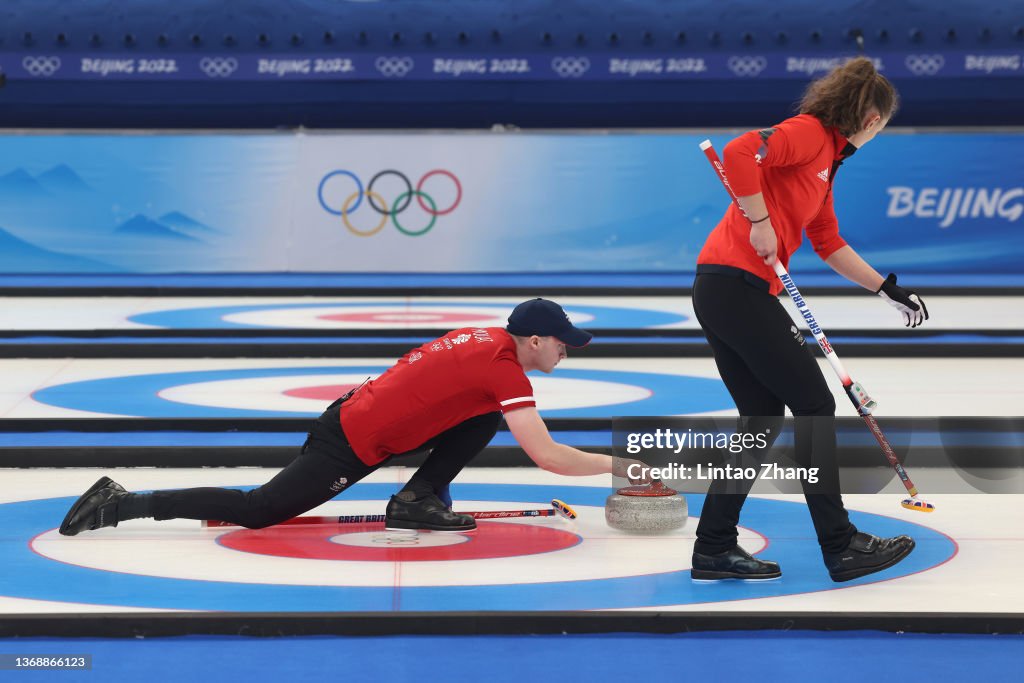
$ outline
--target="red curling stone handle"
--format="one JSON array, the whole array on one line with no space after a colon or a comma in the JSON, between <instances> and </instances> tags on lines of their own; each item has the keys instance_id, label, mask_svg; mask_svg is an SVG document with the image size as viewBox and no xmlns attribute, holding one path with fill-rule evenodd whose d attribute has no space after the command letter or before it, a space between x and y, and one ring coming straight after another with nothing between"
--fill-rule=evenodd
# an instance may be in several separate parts
<instances>
[{"instance_id":1,"label":"red curling stone handle","mask_svg":"<svg viewBox=\"0 0 1024 683\"><path fill-rule=\"evenodd\" d=\"M664 497L676 495L677 491L667 486L662 481L655 479L650 485L640 485L624 487L617 490L618 495L628 496L649 497Z\"/></svg>"}]
</instances>

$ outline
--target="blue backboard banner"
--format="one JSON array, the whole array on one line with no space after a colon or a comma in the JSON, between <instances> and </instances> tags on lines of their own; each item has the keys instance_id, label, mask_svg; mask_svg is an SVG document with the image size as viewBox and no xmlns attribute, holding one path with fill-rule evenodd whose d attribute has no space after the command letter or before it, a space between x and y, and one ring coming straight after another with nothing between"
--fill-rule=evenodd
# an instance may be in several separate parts
<instances>
[{"instance_id":1,"label":"blue backboard banner","mask_svg":"<svg viewBox=\"0 0 1024 683\"><path fill-rule=\"evenodd\" d=\"M152 82L171 81L310 81L321 80L410 81L572 81L808 79L819 76L852 57L857 53L777 52L731 54L725 51L704 53L689 52L611 53L585 52L484 54L431 52L325 53L200 53L171 52L104 54L59 50L50 52L0 52L0 68L11 80L127 80ZM994 51L934 51L873 53L869 55L883 75L902 79L1024 77L1024 51Z\"/></svg>"},{"instance_id":2,"label":"blue backboard banner","mask_svg":"<svg viewBox=\"0 0 1024 683\"><path fill-rule=\"evenodd\" d=\"M706 135L695 133L412 133L316 134L287 132L274 134L9 134L0 137L0 273L346 272L692 272L703 241L728 207L728 198L697 146ZM1024 273L1024 172L1017 160L1024 155L1024 134L1005 132L944 134L885 132L843 166L834 183L842 236L879 270L901 273ZM806 243L792 260L793 273L829 270ZM734 133L710 135L720 151Z\"/></svg>"}]
</instances>

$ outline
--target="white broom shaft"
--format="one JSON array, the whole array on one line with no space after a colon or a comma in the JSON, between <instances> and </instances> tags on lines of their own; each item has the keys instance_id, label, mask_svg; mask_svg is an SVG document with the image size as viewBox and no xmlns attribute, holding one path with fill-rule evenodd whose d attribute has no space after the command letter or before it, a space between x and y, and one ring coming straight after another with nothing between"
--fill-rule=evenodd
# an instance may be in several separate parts
<instances>
[{"instance_id":1,"label":"white broom shaft","mask_svg":"<svg viewBox=\"0 0 1024 683\"><path fill-rule=\"evenodd\" d=\"M313 525L336 524L363 524L385 522L386 514L368 515L300 516L278 523L278 525ZM500 519L530 517L546 517L558 514L554 508L544 509L505 511L483 511L458 513L477 519ZM202 526L211 528L220 527L233 527L239 525L218 520L202 520Z\"/></svg>"},{"instance_id":2,"label":"white broom shaft","mask_svg":"<svg viewBox=\"0 0 1024 683\"><path fill-rule=\"evenodd\" d=\"M558 498L552 499L550 508L540 509L503 511L499 510L457 513L469 516L475 519L500 519L534 517L547 517L558 516L574 521L578 516L575 510L568 504ZM300 516L280 522L279 525L317 525L340 524L362 524L386 522L386 515L316 516ZM217 520L201 520L202 527L228 527L239 526L233 523Z\"/></svg>"},{"instance_id":3,"label":"white broom shaft","mask_svg":"<svg viewBox=\"0 0 1024 683\"><path fill-rule=\"evenodd\" d=\"M776 259L774 269L807 325L822 351L844 387L852 385L852 380L809 308L806 301L800 293L788 272L780 261Z\"/></svg>"}]
</instances>

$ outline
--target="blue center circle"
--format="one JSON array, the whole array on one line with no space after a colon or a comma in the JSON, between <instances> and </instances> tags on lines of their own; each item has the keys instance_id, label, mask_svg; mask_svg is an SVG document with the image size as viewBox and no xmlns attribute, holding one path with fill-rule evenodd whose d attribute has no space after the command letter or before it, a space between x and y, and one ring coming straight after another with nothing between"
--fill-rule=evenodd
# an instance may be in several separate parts
<instances>
[{"instance_id":1,"label":"blue center circle","mask_svg":"<svg viewBox=\"0 0 1024 683\"><path fill-rule=\"evenodd\" d=\"M352 302L340 301L335 303L258 304L221 306L209 306L142 313L127 318L131 322L169 329L203 329L266 328L266 325L243 323L225 320L230 315L263 311L270 312L283 310L352 308L356 309L385 308L392 304L384 302ZM661 311L608 306L578 305L565 305L567 312L588 315L593 319L580 325L597 329L631 329L655 327L688 321L686 315ZM403 308L425 308L434 309L447 306L459 309L474 308L507 308L510 312L518 302L499 302L485 303L458 301L417 301L400 303Z\"/></svg>"},{"instance_id":2,"label":"blue center circle","mask_svg":"<svg viewBox=\"0 0 1024 683\"><path fill-rule=\"evenodd\" d=\"M159 395L161 391L189 384L243 379L347 374L380 375L388 366L319 366L190 371L111 377L60 384L37 390L31 394L34 400L52 406L90 412L153 418L293 417L318 413L196 405L166 400ZM673 415L731 409L734 404L720 380L680 375L583 369L559 369L555 378L627 384L646 388L652 393L645 399L598 406L545 410L544 415L550 417L603 417L647 415Z\"/></svg>"},{"instance_id":3,"label":"blue center circle","mask_svg":"<svg viewBox=\"0 0 1024 683\"><path fill-rule=\"evenodd\" d=\"M518 584L435 586L304 586L177 579L123 573L67 564L37 554L30 546L30 540L58 525L74 498L53 498L0 505L0 526L6 530L4 579L0 593L14 598L160 609L231 611L375 611L566 610L622 609L692 604L795 595L889 580L927 570L950 560L957 552L956 544L941 532L903 520L869 513L851 512L851 519L860 529L882 536L911 534L918 543L914 552L891 570L838 585L829 580L803 504L754 498L745 503L744 519L755 520L771 544L763 555L781 562L784 578L775 582L706 584L691 582L688 569L616 578ZM485 484L456 484L454 491L459 499L486 501L536 501L539 505L559 496L574 505L602 507L610 489L599 487ZM344 494L345 499L382 501L395 490L395 484L362 483ZM667 553L689 553L689 545L666 537L663 550ZM695 515L703 501L703 496L688 494L688 504ZM536 566L541 574L544 562L559 562L555 552ZM65 542L88 543L87 534ZM469 562L465 571L474 571Z\"/></svg>"}]
</instances>

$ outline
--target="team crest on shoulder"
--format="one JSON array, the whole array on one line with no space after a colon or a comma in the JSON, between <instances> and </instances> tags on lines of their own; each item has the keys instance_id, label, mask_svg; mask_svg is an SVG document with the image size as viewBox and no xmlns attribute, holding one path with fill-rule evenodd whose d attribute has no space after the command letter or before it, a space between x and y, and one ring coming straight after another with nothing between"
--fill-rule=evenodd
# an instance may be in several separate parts
<instances>
[{"instance_id":1,"label":"team crest on shoulder","mask_svg":"<svg viewBox=\"0 0 1024 683\"><path fill-rule=\"evenodd\" d=\"M766 128L757 132L762 141L762 143L758 149L757 153L755 155L755 160L759 165L765 157L766 159L768 152L768 140L770 136L776 132L776 128Z\"/></svg>"}]
</instances>

